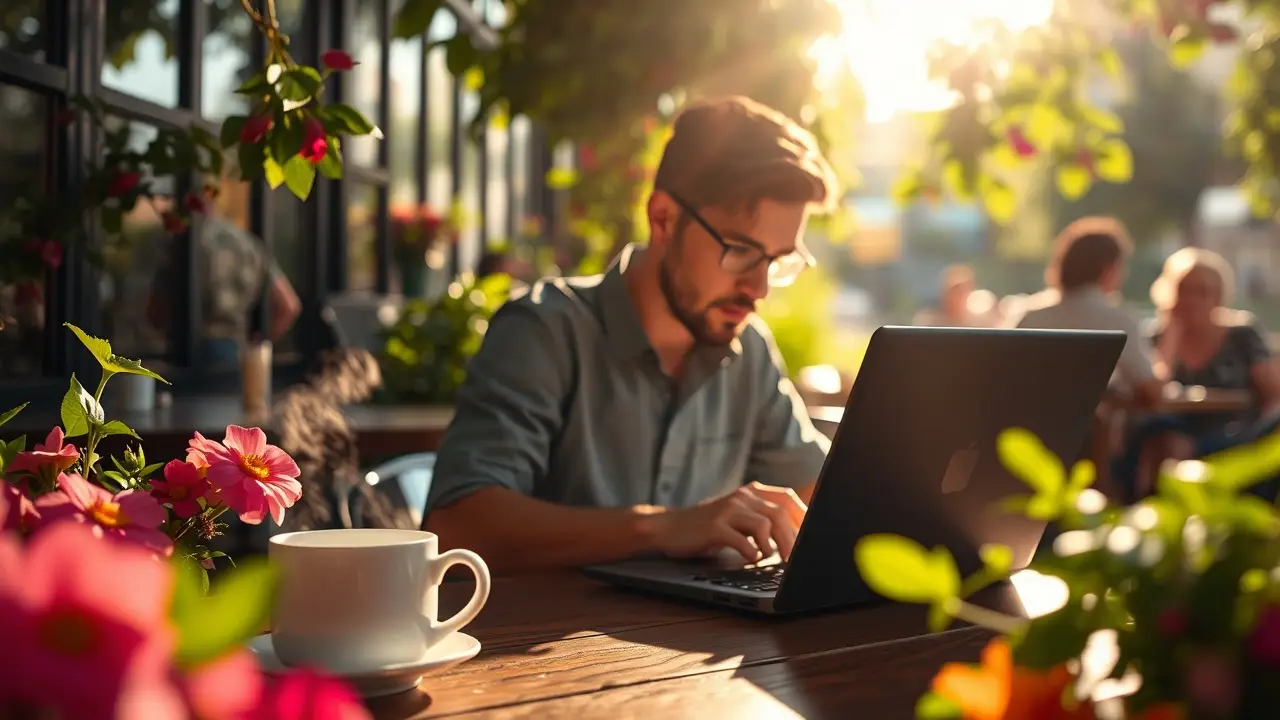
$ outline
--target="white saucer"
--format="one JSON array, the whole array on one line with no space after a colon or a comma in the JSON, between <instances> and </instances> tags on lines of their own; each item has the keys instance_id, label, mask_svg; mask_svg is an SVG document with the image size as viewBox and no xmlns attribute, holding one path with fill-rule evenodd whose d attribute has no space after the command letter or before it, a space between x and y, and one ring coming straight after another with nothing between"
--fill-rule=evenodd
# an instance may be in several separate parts
<instances>
[{"instance_id":1,"label":"white saucer","mask_svg":"<svg viewBox=\"0 0 1280 720\"><path fill-rule=\"evenodd\" d=\"M481 650L481 644L476 638L461 632L455 632L431 648L419 660L358 672L339 672L335 674L349 682L364 697L376 697L404 692L415 688L424 676L440 672L472 658ZM269 633L254 637L248 644L249 649L255 654L264 672L270 674L287 672L290 668L282 663L276 655Z\"/></svg>"}]
</instances>

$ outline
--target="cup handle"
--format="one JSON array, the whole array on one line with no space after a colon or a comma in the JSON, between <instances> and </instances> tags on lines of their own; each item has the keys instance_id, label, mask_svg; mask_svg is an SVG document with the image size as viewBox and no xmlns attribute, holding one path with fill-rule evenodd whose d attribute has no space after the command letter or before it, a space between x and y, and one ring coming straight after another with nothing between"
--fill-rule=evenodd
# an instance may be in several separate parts
<instances>
[{"instance_id":1,"label":"cup handle","mask_svg":"<svg viewBox=\"0 0 1280 720\"><path fill-rule=\"evenodd\" d=\"M459 630L474 620L486 603L490 592L491 578L486 564L480 556L470 550L460 549L453 549L440 554L433 565L435 569L433 581L437 584L442 581L448 569L455 565L464 565L472 571L476 579L476 587L472 596L465 606L452 617L436 624L433 630L442 635L447 635Z\"/></svg>"}]
</instances>

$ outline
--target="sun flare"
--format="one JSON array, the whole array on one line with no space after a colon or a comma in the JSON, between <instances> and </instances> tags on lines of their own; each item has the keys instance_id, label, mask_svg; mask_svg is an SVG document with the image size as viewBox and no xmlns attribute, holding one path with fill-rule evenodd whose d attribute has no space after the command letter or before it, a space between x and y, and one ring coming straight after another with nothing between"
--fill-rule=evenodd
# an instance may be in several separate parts
<instances>
[{"instance_id":1,"label":"sun flare","mask_svg":"<svg viewBox=\"0 0 1280 720\"><path fill-rule=\"evenodd\" d=\"M1048 21L1054 0L831 0L838 8L843 18L843 30L838 37L825 39L814 45L813 53L819 64L819 76L834 74L845 63L858 79L866 96L867 119L874 122L886 121L897 114L942 109L950 103L950 97L945 87L928 79L927 52L936 41L945 40L962 43L973 39L975 23L996 18L1012 31L1023 30Z\"/></svg>"}]
</instances>

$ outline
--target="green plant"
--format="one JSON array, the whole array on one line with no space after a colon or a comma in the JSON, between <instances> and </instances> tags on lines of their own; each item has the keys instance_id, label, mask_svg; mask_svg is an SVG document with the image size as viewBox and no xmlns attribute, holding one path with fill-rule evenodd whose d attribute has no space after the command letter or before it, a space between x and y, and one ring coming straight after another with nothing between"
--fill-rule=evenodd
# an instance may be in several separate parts
<instances>
[{"instance_id":1,"label":"green plant","mask_svg":"<svg viewBox=\"0 0 1280 720\"><path fill-rule=\"evenodd\" d=\"M1005 508L1060 526L1051 551L1039 553L1029 568L1062 589L1059 608L1029 620L1008 617L971 604L965 600L989 584L1009 577L1012 554L1006 546L983 547L984 571L963 580L950 553L940 546L930 549L896 535L872 535L858 541L854 554L859 571L874 590L887 598L930 605L929 628L941 631L954 617L988 627L1003 635L990 645L981 668L950 664L939 673L932 692L918 706L919 718L969 717L1020 719L1093 718L1104 710L1090 698L1101 678L1137 680L1137 688L1116 702L1127 718L1251 718L1272 716L1280 691L1275 681L1280 670L1280 518L1272 504L1244 491L1273 477L1280 468L1280 434L1272 434L1254 444L1199 461L1182 462L1161 472L1157 495L1128 507L1114 507L1095 489L1093 464L1083 460L1067 472L1061 463L1027 430L1009 429L1000 436L997 449L1005 466L1029 486L1033 495L1007 500ZM1119 652L1115 665L1072 692L1088 663L1086 645L1113 636ZM973 704L983 688L1000 713L979 715Z\"/></svg>"},{"instance_id":2,"label":"green plant","mask_svg":"<svg viewBox=\"0 0 1280 720\"><path fill-rule=\"evenodd\" d=\"M398 320L384 332L384 347L378 356L384 381L378 398L384 402L445 404L453 401L465 378L467 364L479 349L491 317L507 299L511 288L511 279L502 273L476 280L467 275L450 284L445 294L434 300L417 299L407 302Z\"/></svg>"}]
</instances>

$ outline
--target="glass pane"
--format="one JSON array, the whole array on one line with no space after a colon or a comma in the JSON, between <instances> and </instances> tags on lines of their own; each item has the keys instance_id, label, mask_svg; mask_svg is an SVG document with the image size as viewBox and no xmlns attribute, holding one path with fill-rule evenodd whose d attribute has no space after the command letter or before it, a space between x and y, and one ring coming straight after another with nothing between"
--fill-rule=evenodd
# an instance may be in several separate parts
<instances>
[{"instance_id":1,"label":"glass pane","mask_svg":"<svg viewBox=\"0 0 1280 720\"><path fill-rule=\"evenodd\" d=\"M32 377L42 374L43 334L47 327L45 313L44 272L40 263L31 262L28 239L7 232L15 197L45 184L47 98L32 91L0 83L0 127L7 128L0 141L0 378Z\"/></svg>"},{"instance_id":2,"label":"glass pane","mask_svg":"<svg viewBox=\"0 0 1280 720\"><path fill-rule=\"evenodd\" d=\"M423 43L420 37L409 41L396 41L392 44L390 56L391 119L384 130L389 152L391 203L393 207L418 204L419 188L417 173L421 148L418 125L421 117L421 88Z\"/></svg>"},{"instance_id":3,"label":"glass pane","mask_svg":"<svg viewBox=\"0 0 1280 720\"><path fill-rule=\"evenodd\" d=\"M178 62L177 57L179 0L159 0L159 2L134 2L123 8L114 6L106 13L105 42L105 61L101 76L103 86L167 107L176 107L178 103Z\"/></svg>"},{"instance_id":4,"label":"glass pane","mask_svg":"<svg viewBox=\"0 0 1280 720\"><path fill-rule=\"evenodd\" d=\"M353 183L350 188L347 211L348 269L348 290L372 290L376 289L376 247L375 243L377 220L377 187Z\"/></svg>"},{"instance_id":5,"label":"glass pane","mask_svg":"<svg viewBox=\"0 0 1280 720\"><path fill-rule=\"evenodd\" d=\"M203 43L202 113L206 118L220 120L230 115L247 112L248 104L245 97L233 93L253 72L250 49L257 36L249 18L243 10L239 0L202 0L206 10L209 31Z\"/></svg>"},{"instance_id":6,"label":"glass pane","mask_svg":"<svg viewBox=\"0 0 1280 720\"><path fill-rule=\"evenodd\" d=\"M314 65L318 63L318 56L311 40L311 19L318 9L315 0L276 0L277 16L281 31L290 38L289 48L291 56L298 62Z\"/></svg>"},{"instance_id":7,"label":"glass pane","mask_svg":"<svg viewBox=\"0 0 1280 720\"><path fill-rule=\"evenodd\" d=\"M359 0L354 25L351 29L352 55L359 64L348 74L350 82L344 86L348 102L363 113L376 125L381 126L385 124L378 112L381 72L381 29L385 15L383 11L385 0ZM377 164L377 140L368 136L350 138L345 145L349 148L348 161L370 166Z\"/></svg>"},{"instance_id":8,"label":"glass pane","mask_svg":"<svg viewBox=\"0 0 1280 720\"><path fill-rule=\"evenodd\" d=\"M447 212L452 203L452 170L450 166L451 122L453 99L453 80L447 69L444 48L437 48L430 52L428 58L428 110L429 142L428 203L442 213Z\"/></svg>"},{"instance_id":9,"label":"glass pane","mask_svg":"<svg viewBox=\"0 0 1280 720\"><path fill-rule=\"evenodd\" d=\"M531 124L527 117L519 116L511 120L511 150L514 154L512 185L513 204L512 211L516 218L515 226L522 239L535 239L525 237L525 220L533 211L529 200L530 148Z\"/></svg>"},{"instance_id":10,"label":"glass pane","mask_svg":"<svg viewBox=\"0 0 1280 720\"><path fill-rule=\"evenodd\" d=\"M11 5L7 1L0 13L0 49L26 56L39 61L43 61L47 52L49 39L47 16L47 3L43 0L21 0Z\"/></svg>"},{"instance_id":11,"label":"glass pane","mask_svg":"<svg viewBox=\"0 0 1280 720\"><path fill-rule=\"evenodd\" d=\"M312 214L308 205L289 192L274 192L270 197L273 226L273 245L276 263L299 297L314 297L310 268L312 263L314 243L306 240L314 237ZM283 336L274 341L277 359L280 354L298 350L296 321Z\"/></svg>"},{"instance_id":12,"label":"glass pane","mask_svg":"<svg viewBox=\"0 0 1280 720\"><path fill-rule=\"evenodd\" d=\"M457 22L455 17L451 12L442 9L437 11L433 17L431 23L428 28L428 41L446 40L453 37L457 31Z\"/></svg>"},{"instance_id":13,"label":"glass pane","mask_svg":"<svg viewBox=\"0 0 1280 720\"><path fill-rule=\"evenodd\" d=\"M163 229L161 215L174 207L171 198L159 196L173 192L172 177L156 179L152 190L159 195L154 202L140 201L125 215L121 237L103 248L104 268L99 287L103 328L116 354L153 360L168 357L171 352L169 336L172 309L177 307L178 294L186 285L184 274L171 265L173 239ZM129 149L144 153L156 134L155 127L130 121ZM124 121L110 122L109 128L119 127Z\"/></svg>"},{"instance_id":14,"label":"glass pane","mask_svg":"<svg viewBox=\"0 0 1280 720\"><path fill-rule=\"evenodd\" d=\"M487 140L488 205L487 210L487 239L508 242L513 239L509 235L508 224L509 207L508 200L507 155L511 145L510 140L509 125L491 123Z\"/></svg>"},{"instance_id":15,"label":"glass pane","mask_svg":"<svg viewBox=\"0 0 1280 720\"><path fill-rule=\"evenodd\" d=\"M481 159L479 146L470 133L469 129L478 109L479 99L476 93L467 90L462 96L461 132L462 136L462 178L460 198L459 258L460 270L474 270L483 251L481 235L480 200L480 167Z\"/></svg>"}]
</instances>

